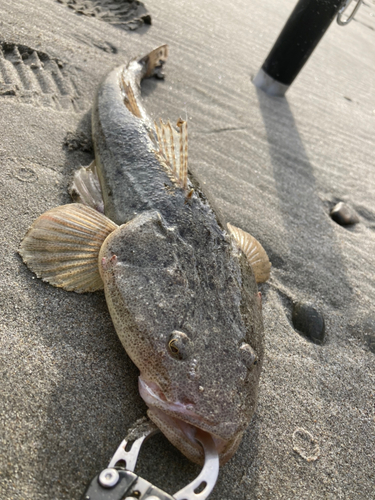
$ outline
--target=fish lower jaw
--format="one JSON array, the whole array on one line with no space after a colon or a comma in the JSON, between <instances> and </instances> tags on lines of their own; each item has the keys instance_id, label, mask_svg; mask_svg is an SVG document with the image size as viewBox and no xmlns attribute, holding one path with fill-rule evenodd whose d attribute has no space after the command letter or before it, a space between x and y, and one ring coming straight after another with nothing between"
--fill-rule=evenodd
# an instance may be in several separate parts
<instances>
[{"instance_id":1,"label":"fish lower jaw","mask_svg":"<svg viewBox=\"0 0 375 500\"><path fill-rule=\"evenodd\" d=\"M198 429L202 430L210 434L214 441L219 454L223 453L230 445L232 441L223 439L211 432L209 423L189 409L183 404L179 402L168 402L160 388L153 382L145 381L140 375L139 380L139 391L141 396L149 408L148 412L148 416L174 445L192 461L201 464L204 462L203 451L200 444L196 441L195 436Z\"/></svg>"}]
</instances>

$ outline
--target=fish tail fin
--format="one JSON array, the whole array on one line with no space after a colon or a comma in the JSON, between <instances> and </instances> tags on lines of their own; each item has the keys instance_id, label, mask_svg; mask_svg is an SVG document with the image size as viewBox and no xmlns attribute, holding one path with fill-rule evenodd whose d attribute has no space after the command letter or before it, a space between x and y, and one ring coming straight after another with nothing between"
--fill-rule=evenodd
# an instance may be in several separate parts
<instances>
[{"instance_id":1,"label":"fish tail fin","mask_svg":"<svg viewBox=\"0 0 375 500\"><path fill-rule=\"evenodd\" d=\"M165 44L154 49L148 54L139 60L139 62L145 65L145 71L144 78L155 76L159 78L163 78L162 68L166 61L168 56L168 45Z\"/></svg>"},{"instance_id":2,"label":"fish tail fin","mask_svg":"<svg viewBox=\"0 0 375 500\"><path fill-rule=\"evenodd\" d=\"M131 113L136 117L142 119L152 129L152 125L141 103L140 94L140 84L142 79L154 76L160 79L164 78L162 70L168 56L168 45L162 45L151 51L150 53L139 59L134 59L128 63L122 74L120 81L120 85L124 94L124 103Z\"/></svg>"}]
</instances>

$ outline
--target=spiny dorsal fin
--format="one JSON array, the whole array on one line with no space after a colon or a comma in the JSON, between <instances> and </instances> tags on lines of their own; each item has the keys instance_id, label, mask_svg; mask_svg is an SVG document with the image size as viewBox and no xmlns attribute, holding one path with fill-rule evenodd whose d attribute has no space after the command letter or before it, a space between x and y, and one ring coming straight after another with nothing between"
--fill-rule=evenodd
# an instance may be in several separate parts
<instances>
[{"instance_id":1,"label":"spiny dorsal fin","mask_svg":"<svg viewBox=\"0 0 375 500\"><path fill-rule=\"evenodd\" d=\"M75 203L54 208L41 215L32 225L22 241L19 252L24 262L38 277L55 286L80 293L91 292L102 289L103 285L98 268L98 256L101 246L108 235L118 227L109 219L92 208Z\"/></svg>"},{"instance_id":2,"label":"spiny dorsal fin","mask_svg":"<svg viewBox=\"0 0 375 500\"><path fill-rule=\"evenodd\" d=\"M246 256L249 263L252 266L257 283L261 283L267 281L270 275L271 264L269 260L266 252L260 243L252 236L248 233L228 223L227 226L230 233L239 247Z\"/></svg>"},{"instance_id":3,"label":"spiny dorsal fin","mask_svg":"<svg viewBox=\"0 0 375 500\"><path fill-rule=\"evenodd\" d=\"M160 118L160 124L155 123L155 127L157 138L155 142L155 152L159 160L167 171L170 178L183 189L187 189L188 178L187 174L188 166L188 143L187 122L180 118L177 123L178 131L173 127L169 121L165 124Z\"/></svg>"},{"instance_id":4,"label":"spiny dorsal fin","mask_svg":"<svg viewBox=\"0 0 375 500\"><path fill-rule=\"evenodd\" d=\"M142 118L142 115L138 105L137 100L134 94L133 88L132 88L131 84L126 82L122 76L122 87L124 98L124 103L128 109L132 114L138 118Z\"/></svg>"},{"instance_id":5,"label":"spiny dorsal fin","mask_svg":"<svg viewBox=\"0 0 375 500\"><path fill-rule=\"evenodd\" d=\"M70 187L69 192L72 198L75 203L80 203L95 209L100 213L104 213L104 203L97 171L95 160L88 166L80 168L74 175L73 181Z\"/></svg>"}]
</instances>

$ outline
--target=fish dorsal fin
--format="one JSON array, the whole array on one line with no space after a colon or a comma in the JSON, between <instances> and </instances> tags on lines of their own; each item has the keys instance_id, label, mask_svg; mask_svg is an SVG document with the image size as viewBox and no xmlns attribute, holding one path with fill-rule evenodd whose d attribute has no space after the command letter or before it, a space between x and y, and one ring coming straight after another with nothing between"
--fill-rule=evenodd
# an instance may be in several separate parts
<instances>
[{"instance_id":1,"label":"fish dorsal fin","mask_svg":"<svg viewBox=\"0 0 375 500\"><path fill-rule=\"evenodd\" d=\"M260 243L252 236L248 233L228 223L227 226L230 233L233 237L238 247L242 250L253 269L255 277L257 283L261 283L267 281L270 275L271 264L269 260L266 252Z\"/></svg>"},{"instance_id":2,"label":"fish dorsal fin","mask_svg":"<svg viewBox=\"0 0 375 500\"><path fill-rule=\"evenodd\" d=\"M122 87L124 98L124 103L128 109L132 114L138 118L142 118L142 114L140 109L132 87L130 83L126 82L123 78L122 83Z\"/></svg>"},{"instance_id":3,"label":"fish dorsal fin","mask_svg":"<svg viewBox=\"0 0 375 500\"><path fill-rule=\"evenodd\" d=\"M80 168L74 175L73 181L70 187L69 192L72 198L75 203L80 203L95 209L100 213L104 213L104 203L96 166L95 159L89 166Z\"/></svg>"},{"instance_id":4,"label":"fish dorsal fin","mask_svg":"<svg viewBox=\"0 0 375 500\"><path fill-rule=\"evenodd\" d=\"M166 124L160 118L160 124L155 123L155 127L157 138L155 145L155 152L159 160L167 171L170 178L183 189L187 189L188 179L187 170L188 172L188 141L187 122L179 118L177 125L177 131L171 124L169 120Z\"/></svg>"},{"instance_id":5,"label":"fish dorsal fin","mask_svg":"<svg viewBox=\"0 0 375 500\"><path fill-rule=\"evenodd\" d=\"M22 241L19 252L24 262L38 277L55 286L80 293L91 292L102 289L103 285L98 268L98 256L101 246L108 235L118 227L109 219L94 209L81 204L75 203L51 209L40 216L32 225Z\"/></svg>"}]
</instances>

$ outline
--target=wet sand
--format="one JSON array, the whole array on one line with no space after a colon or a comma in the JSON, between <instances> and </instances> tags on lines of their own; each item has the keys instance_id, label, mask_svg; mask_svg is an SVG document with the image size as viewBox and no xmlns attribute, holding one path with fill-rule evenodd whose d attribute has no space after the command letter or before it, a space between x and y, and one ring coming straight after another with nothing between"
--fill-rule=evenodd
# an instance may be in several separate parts
<instances>
[{"instance_id":1,"label":"wet sand","mask_svg":"<svg viewBox=\"0 0 375 500\"><path fill-rule=\"evenodd\" d=\"M333 24L285 98L269 98L250 83L296 2L290 1L188 2L147 1L153 24L131 31L89 15L80 15L54 0L0 2L2 54L0 58L0 198L1 244L0 301L1 409L0 498L8 500L79 499L88 481L105 466L135 419L144 415L146 408L137 391L137 371L123 350L112 326L103 293L77 295L46 285L28 271L16 251L30 223L45 210L69 202L67 189L75 169L93 160L90 132L90 109L96 87L110 69L165 42L171 46L165 81L148 80L143 87L146 107L155 118L189 118L189 164L225 220L253 234L266 248L273 266L271 281L262 286L266 353L257 412L236 455L222 470L211 499L375 499L375 283L375 180L374 157L375 106L374 0L367 0L353 23L343 29ZM199 471L161 436L156 436L145 445L138 472L172 494L196 476ZM293 303L311 301L325 318L326 336L323 346L309 342L293 328L292 317ZM329 217L330 209L339 201L345 201L359 214L359 224L342 228Z\"/></svg>"}]
</instances>

